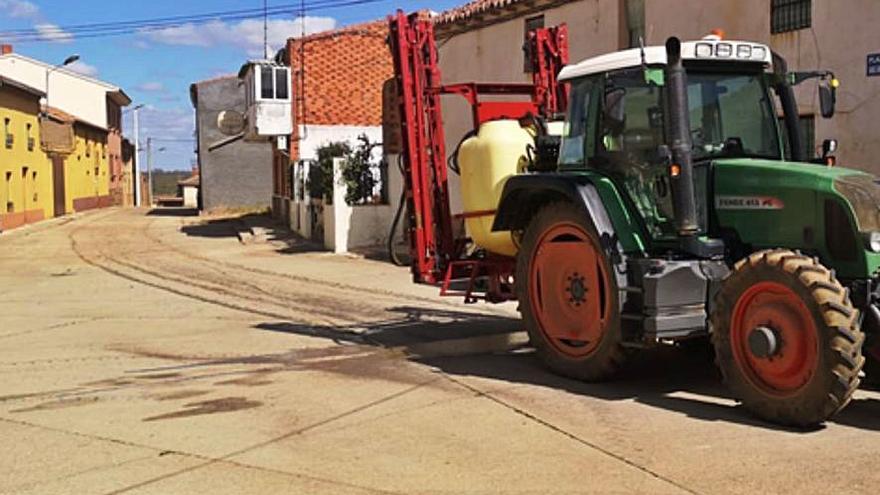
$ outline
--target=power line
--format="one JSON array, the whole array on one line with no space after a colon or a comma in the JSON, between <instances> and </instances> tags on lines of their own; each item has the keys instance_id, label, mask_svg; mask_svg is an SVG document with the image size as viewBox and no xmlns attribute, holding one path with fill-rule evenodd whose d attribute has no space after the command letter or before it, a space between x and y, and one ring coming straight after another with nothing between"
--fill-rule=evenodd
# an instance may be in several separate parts
<instances>
[{"instance_id":1,"label":"power line","mask_svg":"<svg viewBox=\"0 0 880 495\"><path fill-rule=\"evenodd\" d=\"M265 10L261 9L250 9L199 14L132 21L122 21L107 23L86 24L66 26L58 26L51 34L34 29L9 30L0 33L0 38L7 42L19 43L52 41L52 38L83 39L117 36L154 32L165 29L190 25L196 25L219 21L226 22L293 14L303 11L303 5L286 4L282 6L269 7ZM310 10L320 9L327 10L382 2L387 0L315 0L305 5Z\"/></svg>"}]
</instances>

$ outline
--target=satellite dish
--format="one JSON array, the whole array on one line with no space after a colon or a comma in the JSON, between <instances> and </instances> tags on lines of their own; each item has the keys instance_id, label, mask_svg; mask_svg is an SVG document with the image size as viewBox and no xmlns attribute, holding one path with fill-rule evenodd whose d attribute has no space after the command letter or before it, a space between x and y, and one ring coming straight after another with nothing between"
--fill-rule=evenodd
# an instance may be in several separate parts
<instances>
[{"instance_id":1,"label":"satellite dish","mask_svg":"<svg viewBox=\"0 0 880 495\"><path fill-rule=\"evenodd\" d=\"M231 136L239 134L243 132L246 125L245 116L240 112L232 110L227 110L219 112L217 119L217 127L223 134Z\"/></svg>"}]
</instances>

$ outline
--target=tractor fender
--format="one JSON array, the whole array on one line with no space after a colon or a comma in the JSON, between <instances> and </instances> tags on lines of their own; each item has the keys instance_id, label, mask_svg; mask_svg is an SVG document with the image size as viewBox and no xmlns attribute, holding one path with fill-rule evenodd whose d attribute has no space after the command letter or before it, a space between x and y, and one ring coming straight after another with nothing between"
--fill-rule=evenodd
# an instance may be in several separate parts
<instances>
[{"instance_id":1,"label":"tractor fender","mask_svg":"<svg viewBox=\"0 0 880 495\"><path fill-rule=\"evenodd\" d=\"M533 215L544 205L559 201L567 201L581 206L593 221L599 235L609 248L613 246L624 252L643 252L644 248L638 228L633 222L615 186L609 179L597 174L542 173L517 175L510 178L505 184L492 229L496 231L523 230L527 227Z\"/></svg>"}]
</instances>

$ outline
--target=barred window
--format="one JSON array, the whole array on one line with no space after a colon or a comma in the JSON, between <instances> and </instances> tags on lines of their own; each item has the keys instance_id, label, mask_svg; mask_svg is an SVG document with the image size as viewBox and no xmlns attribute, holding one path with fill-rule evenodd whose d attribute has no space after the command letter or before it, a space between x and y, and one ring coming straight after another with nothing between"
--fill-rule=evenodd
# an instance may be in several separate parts
<instances>
[{"instance_id":1,"label":"barred window","mask_svg":"<svg viewBox=\"0 0 880 495\"><path fill-rule=\"evenodd\" d=\"M544 27L544 16L542 15L537 16L525 19L524 26L524 43L523 47L524 61L524 72L531 73L533 69L532 67L533 63L532 59L533 56L528 36L530 32Z\"/></svg>"},{"instance_id":2,"label":"barred window","mask_svg":"<svg viewBox=\"0 0 880 495\"><path fill-rule=\"evenodd\" d=\"M772 0L771 5L771 34L777 34L807 28L811 26L811 0Z\"/></svg>"}]
</instances>

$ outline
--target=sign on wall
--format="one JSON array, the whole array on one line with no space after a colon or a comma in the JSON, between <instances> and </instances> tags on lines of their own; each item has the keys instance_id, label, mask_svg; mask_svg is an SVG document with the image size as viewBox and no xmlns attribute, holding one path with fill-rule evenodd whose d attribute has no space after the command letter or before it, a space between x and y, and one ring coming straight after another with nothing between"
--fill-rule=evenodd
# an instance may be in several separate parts
<instances>
[{"instance_id":1,"label":"sign on wall","mask_svg":"<svg viewBox=\"0 0 880 495\"><path fill-rule=\"evenodd\" d=\"M876 53L867 55L867 77L880 76L880 53Z\"/></svg>"}]
</instances>

